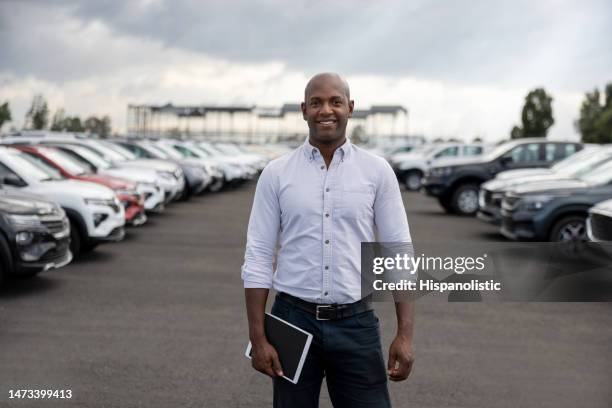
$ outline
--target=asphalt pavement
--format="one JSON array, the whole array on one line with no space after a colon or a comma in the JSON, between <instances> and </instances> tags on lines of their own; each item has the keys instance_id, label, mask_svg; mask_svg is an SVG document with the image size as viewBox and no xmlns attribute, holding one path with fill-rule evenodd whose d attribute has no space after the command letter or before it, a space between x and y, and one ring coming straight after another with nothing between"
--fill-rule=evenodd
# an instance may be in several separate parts
<instances>
[{"instance_id":1,"label":"asphalt pavement","mask_svg":"<svg viewBox=\"0 0 612 408\"><path fill-rule=\"evenodd\" d=\"M188 202L173 204L142 227L130 229L125 242L100 246L92 253L62 269L45 273L33 280L15 281L0 289L0 407L271 407L271 380L253 370L243 355L248 339L240 269L244 251L245 235L254 189L253 183L232 190L198 197ZM417 302L415 334L416 362L409 380L389 385L394 407L612 407L612 305L603 303L452 303L441 297L425 297ZM472 242L476 244L500 239L495 228L474 219L444 215L435 201L416 193L403 193L414 240ZM9 389L52 389L73 391L71 400L9 400ZM394 334L395 324L392 304L377 304L385 350ZM326 390L321 395L321 407L331 407Z\"/></svg>"}]
</instances>

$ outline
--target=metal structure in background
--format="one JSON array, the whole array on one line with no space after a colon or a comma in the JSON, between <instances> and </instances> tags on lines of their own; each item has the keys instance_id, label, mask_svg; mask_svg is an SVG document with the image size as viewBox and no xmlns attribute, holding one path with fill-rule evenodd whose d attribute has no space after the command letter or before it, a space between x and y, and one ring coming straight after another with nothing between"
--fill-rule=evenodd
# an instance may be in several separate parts
<instances>
[{"instance_id":1,"label":"metal structure in background","mask_svg":"<svg viewBox=\"0 0 612 408\"><path fill-rule=\"evenodd\" d=\"M297 140L301 141L307 134L299 104L285 104L279 108L273 107L239 106L185 105L177 106L170 103L164 105L144 105L128 104L127 131L128 135L152 137L176 137L185 136L206 138L211 140L262 143ZM347 130L349 135L357 135L368 140L387 138L406 138L408 133L408 110L401 105L376 105L367 110L355 110Z\"/></svg>"}]
</instances>

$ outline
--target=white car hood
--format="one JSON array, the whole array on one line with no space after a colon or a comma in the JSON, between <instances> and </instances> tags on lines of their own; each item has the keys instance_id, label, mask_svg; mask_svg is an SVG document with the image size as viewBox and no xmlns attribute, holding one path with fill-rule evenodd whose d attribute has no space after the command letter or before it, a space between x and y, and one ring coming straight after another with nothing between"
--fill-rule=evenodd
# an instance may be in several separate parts
<instances>
[{"instance_id":1,"label":"white car hood","mask_svg":"<svg viewBox=\"0 0 612 408\"><path fill-rule=\"evenodd\" d=\"M495 178L499 180L504 180L516 178L536 176L541 175L546 175L553 174L552 170L545 168L533 168L529 169L520 169L508 170L498 173Z\"/></svg>"},{"instance_id":2,"label":"white car hood","mask_svg":"<svg viewBox=\"0 0 612 408\"><path fill-rule=\"evenodd\" d=\"M78 196L82 198L95 198L107 200L111 200L115 198L115 194L113 190L103 185L77 180L54 180L52 181L46 181L34 184L27 187L27 191L41 195L55 201L56 200L61 203L61 197L68 195Z\"/></svg>"},{"instance_id":3,"label":"white car hood","mask_svg":"<svg viewBox=\"0 0 612 408\"><path fill-rule=\"evenodd\" d=\"M101 170L100 173L102 174L120 177L138 182L156 183L158 178L156 171L152 169L143 168L139 167L117 167L109 169Z\"/></svg>"},{"instance_id":4,"label":"white car hood","mask_svg":"<svg viewBox=\"0 0 612 408\"><path fill-rule=\"evenodd\" d=\"M152 159L137 159L118 163L119 167L133 167L153 169L162 171L166 171L174 173L179 167L177 164L162 160Z\"/></svg>"}]
</instances>

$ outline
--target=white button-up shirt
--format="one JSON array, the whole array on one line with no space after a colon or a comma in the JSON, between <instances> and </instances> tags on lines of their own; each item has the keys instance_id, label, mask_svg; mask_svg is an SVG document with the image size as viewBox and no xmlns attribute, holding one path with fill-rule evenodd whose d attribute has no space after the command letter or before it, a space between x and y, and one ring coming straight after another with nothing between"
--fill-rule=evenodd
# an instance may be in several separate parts
<instances>
[{"instance_id":1,"label":"white button-up shirt","mask_svg":"<svg viewBox=\"0 0 612 408\"><path fill-rule=\"evenodd\" d=\"M242 276L245 288L271 288L316 303L351 303L361 299L361 242L411 242L408 223L397 180L389 164L383 159L351 144L348 140L336 150L328 169L318 149L312 146L307 140L300 148L269 163L260 175L256 190L248 228L245 261L242 267ZM277 246L276 272L272 273Z\"/></svg>"}]
</instances>

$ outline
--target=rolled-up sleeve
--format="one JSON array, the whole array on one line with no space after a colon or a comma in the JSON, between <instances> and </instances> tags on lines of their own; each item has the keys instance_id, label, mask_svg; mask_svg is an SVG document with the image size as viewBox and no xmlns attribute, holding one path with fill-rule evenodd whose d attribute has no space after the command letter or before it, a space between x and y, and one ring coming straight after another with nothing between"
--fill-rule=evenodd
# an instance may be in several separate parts
<instances>
[{"instance_id":1,"label":"rolled-up sleeve","mask_svg":"<svg viewBox=\"0 0 612 408\"><path fill-rule=\"evenodd\" d=\"M377 188L374 206L374 219L377 231L377 238L379 242L412 242L408 224L407 217L396 176L388 163L384 161L381 165L379 182Z\"/></svg>"},{"instance_id":2,"label":"rolled-up sleeve","mask_svg":"<svg viewBox=\"0 0 612 408\"><path fill-rule=\"evenodd\" d=\"M278 198L277 179L273 168L269 165L262 172L258 180L247 232L247 240L244 263L241 269L241 274L245 288L271 288L273 280L273 264L280 226L280 208Z\"/></svg>"}]
</instances>

